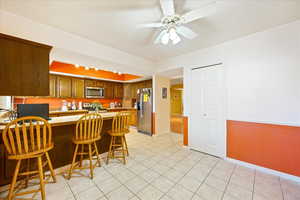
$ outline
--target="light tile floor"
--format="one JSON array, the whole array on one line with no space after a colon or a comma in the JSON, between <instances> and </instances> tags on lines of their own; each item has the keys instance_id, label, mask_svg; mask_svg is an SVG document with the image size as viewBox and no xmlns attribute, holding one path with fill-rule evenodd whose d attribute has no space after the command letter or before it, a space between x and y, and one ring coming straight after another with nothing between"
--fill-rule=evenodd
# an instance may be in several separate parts
<instances>
[{"instance_id":1,"label":"light tile floor","mask_svg":"<svg viewBox=\"0 0 300 200\"><path fill-rule=\"evenodd\" d=\"M127 165L124 165L118 161L113 161L107 165L104 162L104 154L102 160L102 167L95 168L95 176L93 180L87 178L88 171L82 171L83 176L78 175L70 180L66 180L61 174L57 176L58 182L54 184L46 184L46 191L47 200L125 200L129 199L134 200L211 200L300 200L300 184L299 184L257 171L236 165L231 163L205 154L188 149L182 146L182 135L169 133L167 134L161 134L152 137L132 131L127 137L130 155L127 160ZM34 199L40 199L39 193L35 194ZM2 193L0 196L4 197L7 193Z\"/></svg>"}]
</instances>

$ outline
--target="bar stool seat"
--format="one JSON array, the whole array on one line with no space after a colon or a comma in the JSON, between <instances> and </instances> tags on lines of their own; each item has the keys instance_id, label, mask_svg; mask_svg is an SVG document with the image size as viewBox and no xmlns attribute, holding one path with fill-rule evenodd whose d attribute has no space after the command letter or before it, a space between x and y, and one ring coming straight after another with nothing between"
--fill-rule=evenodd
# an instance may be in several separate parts
<instances>
[{"instance_id":1,"label":"bar stool seat","mask_svg":"<svg viewBox=\"0 0 300 200\"><path fill-rule=\"evenodd\" d=\"M52 165L48 152L50 150L54 147L52 140L52 133L50 124L42 118L33 116L31 117L23 117L15 120L6 125L2 135L5 147L8 153L8 159L12 160L16 160L17 162L12 181L10 187L7 199L10 200L17 196L33 193L40 191L41 193L42 200L46 199L45 193L45 189L44 182L45 184L43 167L48 165L53 181L56 182L55 174ZM39 175L40 183L40 188L36 190L32 190L23 192L15 193L16 184L18 176L26 176L24 185L26 188L31 177L38 174ZM21 164L23 160L27 160L27 171L23 172L20 172ZM36 159L37 170L31 170L32 168L30 165L30 159ZM44 164L42 161L42 156L45 156L47 161Z\"/></svg>"},{"instance_id":2,"label":"bar stool seat","mask_svg":"<svg viewBox=\"0 0 300 200\"><path fill-rule=\"evenodd\" d=\"M96 166L101 166L101 163L96 142L101 139L101 132L103 124L103 120L101 115L96 113L90 113L92 114L87 114L81 117L78 121L76 125L76 132L72 140L75 145L75 151L74 151L72 163L69 170L68 178L70 179L72 175L73 169L90 169L90 178L93 179L93 171ZM89 166L83 166L82 163L84 159L85 155L89 161ZM93 156L96 156L96 163L92 164ZM78 162L75 161L79 155L80 157ZM88 150L84 149L88 146ZM81 149L79 153L79 151L81 145Z\"/></svg>"}]
</instances>

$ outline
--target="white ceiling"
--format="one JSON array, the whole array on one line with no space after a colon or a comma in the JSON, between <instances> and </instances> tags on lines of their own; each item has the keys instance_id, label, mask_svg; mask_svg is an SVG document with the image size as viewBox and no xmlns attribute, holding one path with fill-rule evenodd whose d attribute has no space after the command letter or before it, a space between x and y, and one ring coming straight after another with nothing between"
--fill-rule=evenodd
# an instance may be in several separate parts
<instances>
[{"instance_id":1,"label":"white ceiling","mask_svg":"<svg viewBox=\"0 0 300 200\"><path fill-rule=\"evenodd\" d=\"M176 46L170 45L166 46L153 44L153 39L156 32L152 29L138 29L136 25L144 23L160 21L162 16L159 4L159 0L25 0L2 0L1 9L23 16L37 22L55 27L60 29L89 39L94 41L147 59L153 61L158 61L200 49L216 45L226 41L240 37L276 26L294 21L300 18L300 0L217 0L217 10L215 14L187 25L200 35L194 40L185 39ZM176 13L182 14L188 11L193 10L216 0L175 0L176 4Z\"/></svg>"}]
</instances>

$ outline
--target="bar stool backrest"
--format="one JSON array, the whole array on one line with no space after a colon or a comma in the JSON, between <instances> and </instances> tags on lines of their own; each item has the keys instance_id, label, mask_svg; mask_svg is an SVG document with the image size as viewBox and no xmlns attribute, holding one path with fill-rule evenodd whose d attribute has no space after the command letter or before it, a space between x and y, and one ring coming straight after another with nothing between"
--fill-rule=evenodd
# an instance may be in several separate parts
<instances>
[{"instance_id":1,"label":"bar stool backrest","mask_svg":"<svg viewBox=\"0 0 300 200\"><path fill-rule=\"evenodd\" d=\"M101 115L97 113L92 113L90 114L86 114L79 119L76 125L76 129L75 138L73 138L77 141L92 141L101 137L101 132L103 124L103 119Z\"/></svg>"},{"instance_id":2,"label":"bar stool backrest","mask_svg":"<svg viewBox=\"0 0 300 200\"><path fill-rule=\"evenodd\" d=\"M112 129L112 133L127 133L129 129L130 113L125 111L126 112L120 112L113 118Z\"/></svg>"},{"instance_id":3,"label":"bar stool backrest","mask_svg":"<svg viewBox=\"0 0 300 200\"><path fill-rule=\"evenodd\" d=\"M46 151L53 147L52 132L50 124L44 119L40 117L34 116L28 116L26 117L22 117L15 120L7 124L2 134L3 140L7 151L10 156L16 156L41 153Z\"/></svg>"}]
</instances>

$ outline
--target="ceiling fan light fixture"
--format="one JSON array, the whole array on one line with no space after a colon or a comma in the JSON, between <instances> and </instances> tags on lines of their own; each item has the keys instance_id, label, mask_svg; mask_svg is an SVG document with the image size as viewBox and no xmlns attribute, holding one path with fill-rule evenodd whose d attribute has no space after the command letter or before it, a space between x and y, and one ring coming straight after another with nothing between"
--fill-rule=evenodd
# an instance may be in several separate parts
<instances>
[{"instance_id":1,"label":"ceiling fan light fixture","mask_svg":"<svg viewBox=\"0 0 300 200\"><path fill-rule=\"evenodd\" d=\"M170 37L169 33L165 33L162 37L161 39L161 43L165 45L167 45L169 43Z\"/></svg>"},{"instance_id":2,"label":"ceiling fan light fixture","mask_svg":"<svg viewBox=\"0 0 300 200\"><path fill-rule=\"evenodd\" d=\"M172 41L178 38L178 35L175 28L170 28L169 33L170 38Z\"/></svg>"},{"instance_id":3,"label":"ceiling fan light fixture","mask_svg":"<svg viewBox=\"0 0 300 200\"><path fill-rule=\"evenodd\" d=\"M174 45L178 44L181 40L181 38L177 35L172 41L173 45Z\"/></svg>"}]
</instances>

